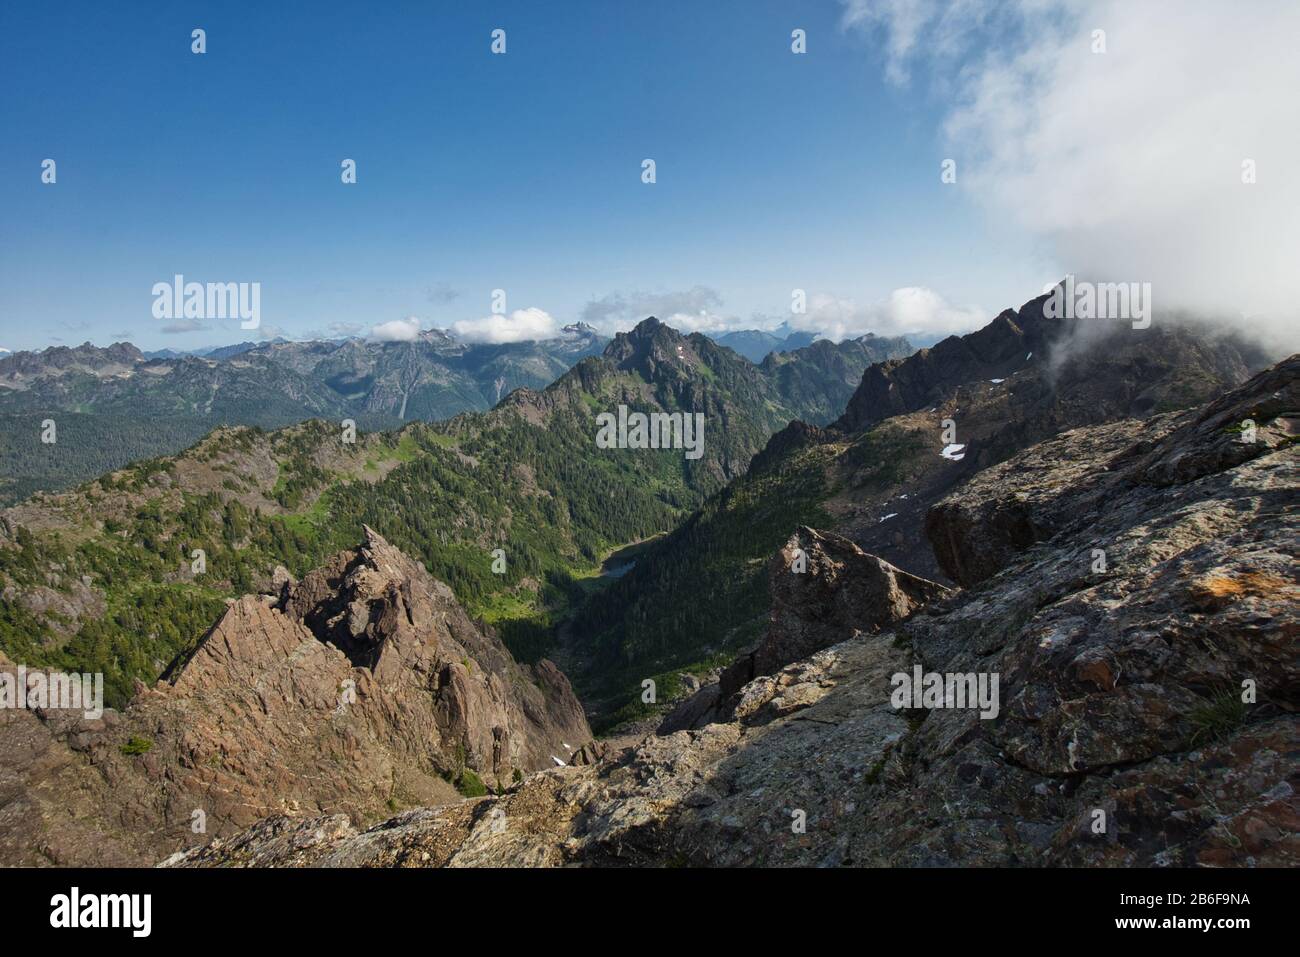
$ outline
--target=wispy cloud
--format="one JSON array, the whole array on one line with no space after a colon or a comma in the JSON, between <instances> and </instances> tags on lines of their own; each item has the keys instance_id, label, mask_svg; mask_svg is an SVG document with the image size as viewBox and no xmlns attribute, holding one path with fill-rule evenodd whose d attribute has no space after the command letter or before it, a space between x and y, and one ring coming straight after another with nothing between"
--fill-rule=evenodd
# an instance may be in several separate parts
<instances>
[{"instance_id":1,"label":"wispy cloud","mask_svg":"<svg viewBox=\"0 0 1300 957\"><path fill-rule=\"evenodd\" d=\"M431 303L442 304L450 303L460 297L460 292L443 280L432 284L426 288L426 297Z\"/></svg>"},{"instance_id":2,"label":"wispy cloud","mask_svg":"<svg viewBox=\"0 0 1300 957\"><path fill-rule=\"evenodd\" d=\"M599 299L590 301L583 307L581 319L605 333L625 331L649 316L654 316L674 327L684 331L715 331L733 326L740 320L721 315L719 311L723 303L722 296L713 288L701 284L685 290L650 292L612 292Z\"/></svg>"},{"instance_id":3,"label":"wispy cloud","mask_svg":"<svg viewBox=\"0 0 1300 957\"><path fill-rule=\"evenodd\" d=\"M168 323L161 328L161 332L165 334L181 334L208 330L212 327L204 324L201 320L195 319L182 319Z\"/></svg>"},{"instance_id":4,"label":"wispy cloud","mask_svg":"<svg viewBox=\"0 0 1300 957\"><path fill-rule=\"evenodd\" d=\"M262 323L258 329L255 338L261 341L270 341L279 338L286 338L286 330L282 327L270 324Z\"/></svg>"}]
</instances>

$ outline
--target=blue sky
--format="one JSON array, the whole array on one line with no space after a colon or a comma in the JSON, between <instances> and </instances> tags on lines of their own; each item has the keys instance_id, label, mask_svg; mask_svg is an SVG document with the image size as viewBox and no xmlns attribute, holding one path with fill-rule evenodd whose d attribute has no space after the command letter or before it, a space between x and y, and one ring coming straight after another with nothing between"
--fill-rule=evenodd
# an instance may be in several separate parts
<instances>
[{"instance_id":1,"label":"blue sky","mask_svg":"<svg viewBox=\"0 0 1300 957\"><path fill-rule=\"evenodd\" d=\"M599 317L608 328L629 325L642 305L697 315L701 326L767 327L788 316L792 288L833 303L855 303L858 327L899 288L920 287L967 322L1030 298L1062 267L1044 239L939 181L950 98L938 95L924 62L906 84L886 78L888 29L845 25L845 2L534 3L417 4L249 3L47 3L4 7L0 27L0 347L15 349L128 338L145 348L193 348L248 338L232 321L173 335L151 313L151 286L178 273L198 282L260 282L263 335L307 336L359 332L411 316L438 328L488 317L492 289L505 289L509 310L540 310L559 323ZM507 54L490 53L490 31L507 30ZM358 183L340 183L342 159L357 160ZM792 54L790 31L807 30L808 53ZM208 33L204 56L189 50L195 26ZM57 161L57 184L42 184L40 163ZM657 183L641 183L641 161L657 163Z\"/></svg>"}]
</instances>

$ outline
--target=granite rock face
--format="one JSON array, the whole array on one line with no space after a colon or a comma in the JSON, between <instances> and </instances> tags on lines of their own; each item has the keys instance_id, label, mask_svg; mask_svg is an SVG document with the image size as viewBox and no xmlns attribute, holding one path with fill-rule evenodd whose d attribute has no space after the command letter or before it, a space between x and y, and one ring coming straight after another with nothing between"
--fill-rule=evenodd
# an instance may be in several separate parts
<instances>
[{"instance_id":1,"label":"granite rock face","mask_svg":"<svg viewBox=\"0 0 1300 957\"><path fill-rule=\"evenodd\" d=\"M358 825L381 818L397 807L458 800L453 784L467 769L495 789L587 744L592 739L584 714L565 677L548 661L521 667L491 631L471 621L448 587L368 528L364 543L296 582L277 575L275 596L248 596L233 602L187 657L174 663L153 688L141 687L126 710L92 721L66 711L7 711L1 714L0 857L9 862L72 864L152 863L168 853L243 829L269 815L338 812Z\"/></svg>"},{"instance_id":2,"label":"granite rock face","mask_svg":"<svg viewBox=\"0 0 1300 957\"><path fill-rule=\"evenodd\" d=\"M1072 432L1029 449L940 509L933 533L960 557L970 589L931 597L902 621L853 624L855 575L827 576L818 602L845 639L745 683L726 719L644 738L582 766L553 767L480 801L408 812L362 833L340 817L264 821L251 831L167 862L174 865L485 866L497 865L1294 866L1300 863L1297 743L1300 663L1295 653L1300 589L1296 507L1299 356L1291 358L1199 411ZM962 707L895 708L894 689L918 666L926 672L998 677L997 716ZM771 639L798 645L807 614L778 589ZM823 536L826 562L863 563Z\"/></svg>"}]
</instances>

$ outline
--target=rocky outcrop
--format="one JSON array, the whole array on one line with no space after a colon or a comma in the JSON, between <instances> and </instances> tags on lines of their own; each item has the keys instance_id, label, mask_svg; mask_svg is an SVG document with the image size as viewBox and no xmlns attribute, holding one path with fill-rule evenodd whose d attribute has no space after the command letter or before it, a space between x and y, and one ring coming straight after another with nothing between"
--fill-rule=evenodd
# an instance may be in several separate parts
<instances>
[{"instance_id":1,"label":"rocky outcrop","mask_svg":"<svg viewBox=\"0 0 1300 957\"><path fill-rule=\"evenodd\" d=\"M271 814L341 813L358 825L375 820L398 807L458 800L454 785L475 778L496 789L587 744L591 737L584 714L565 677L548 660L531 667L518 665L491 631L472 622L444 584L368 528L364 543L295 582L277 575L275 596L251 596L235 600L189 655L173 664L154 688L141 688L126 710L92 721L64 712L6 711L0 718L0 851L7 862L75 864L152 862L173 851L238 831Z\"/></svg>"},{"instance_id":2,"label":"rocky outcrop","mask_svg":"<svg viewBox=\"0 0 1300 957\"><path fill-rule=\"evenodd\" d=\"M594 864L1008 866L1296 866L1300 860L1297 754L1300 665L1294 653L1300 596L1294 504L1300 472L1295 436L1300 358L1291 359L1199 412L1154 424L1134 421L1067 436L1019 455L994 481L971 483L958 542L992 533L1001 544L979 560L979 586L932 602L875 634L868 621L845 640L746 683L728 720L650 737L584 766L549 769L478 803L410 812L360 834L337 819L264 822L257 830L170 863L454 866ZM924 672L998 677L995 714L964 707L896 708L892 691L918 667ZM818 601L850 627L858 578L842 574ZM1033 535L1006 532L999 500L1020 501ZM1244 440L1234 421L1244 407L1260 411L1249 453L1221 443ZM826 565L861 566L831 542ZM1093 449L1096 455L1064 456L1066 449Z\"/></svg>"},{"instance_id":3,"label":"rocky outcrop","mask_svg":"<svg viewBox=\"0 0 1300 957\"><path fill-rule=\"evenodd\" d=\"M855 636L877 633L904 620L923 605L950 593L946 586L909 574L862 550L849 540L802 525L768 565L773 608L768 630L759 645L722 670L718 682L707 685L674 707L659 727L660 735L731 718L742 705L742 689L757 677L776 674L783 666Z\"/></svg>"},{"instance_id":4,"label":"rocky outcrop","mask_svg":"<svg viewBox=\"0 0 1300 957\"><path fill-rule=\"evenodd\" d=\"M722 671L719 695L726 701L756 676L772 674L785 665L858 634L872 634L903 621L924 604L948 594L946 587L910 574L862 550L851 541L831 533L825 533L801 526L768 566L773 608L769 631L758 647Z\"/></svg>"}]
</instances>

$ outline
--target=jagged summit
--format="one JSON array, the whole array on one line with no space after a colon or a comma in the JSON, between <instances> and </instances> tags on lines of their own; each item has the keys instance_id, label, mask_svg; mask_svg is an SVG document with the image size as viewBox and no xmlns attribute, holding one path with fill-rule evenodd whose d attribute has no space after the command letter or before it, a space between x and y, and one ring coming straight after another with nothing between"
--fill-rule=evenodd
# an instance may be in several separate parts
<instances>
[{"instance_id":1,"label":"jagged summit","mask_svg":"<svg viewBox=\"0 0 1300 957\"><path fill-rule=\"evenodd\" d=\"M336 810L363 824L398 806L457 801L457 790L505 787L521 775L566 761L591 738L583 712L564 675L545 658L532 666L518 665L492 630L471 620L448 587L369 527L361 543L297 580L278 570L272 595L249 595L232 601L205 636L150 689L140 684L129 706L95 721L65 712L9 711L0 716L0 763L14 775L0 827L0 847L9 863L144 864L201 841L188 828L193 810L203 812L207 839L235 832L270 813Z\"/></svg>"},{"instance_id":2,"label":"jagged summit","mask_svg":"<svg viewBox=\"0 0 1300 957\"><path fill-rule=\"evenodd\" d=\"M688 350L692 358L695 353L689 338L652 315L641 321L630 331L617 334L605 348L603 355L618 364L619 368L637 371L648 376L653 376L657 368L666 364L679 364L687 358Z\"/></svg>"},{"instance_id":3,"label":"jagged summit","mask_svg":"<svg viewBox=\"0 0 1300 957\"><path fill-rule=\"evenodd\" d=\"M1184 407L1211 394L1215 387L1237 385L1267 361L1249 344L1214 331L1185 324L1152 323L1148 328L1135 328L1126 320L1049 317L1043 312L1048 293L1028 301L1018 310L1006 309L981 329L962 336L953 336L903 359L877 363L867 368L844 413L832 426L843 432L856 432L889 418L945 404L964 387L1005 384L1019 408L1068 408L1076 424L1105 421L1123 415L1143 415L1176 405Z\"/></svg>"},{"instance_id":4,"label":"jagged summit","mask_svg":"<svg viewBox=\"0 0 1300 957\"><path fill-rule=\"evenodd\" d=\"M74 372L90 375L109 375L118 374L146 360L144 355L130 342L116 342L102 349L87 341L78 346L52 346L40 351L17 351L0 356L0 390L25 389L31 381L46 376L61 376Z\"/></svg>"}]
</instances>

